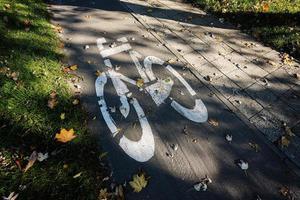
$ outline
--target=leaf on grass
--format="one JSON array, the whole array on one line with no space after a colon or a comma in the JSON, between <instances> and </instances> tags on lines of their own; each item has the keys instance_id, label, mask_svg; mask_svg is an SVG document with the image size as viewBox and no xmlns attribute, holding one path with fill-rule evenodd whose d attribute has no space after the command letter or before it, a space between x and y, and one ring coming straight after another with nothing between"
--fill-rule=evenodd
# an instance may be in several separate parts
<instances>
[{"instance_id":1,"label":"leaf on grass","mask_svg":"<svg viewBox=\"0 0 300 200\"><path fill-rule=\"evenodd\" d=\"M215 127L219 126L219 122L213 119L209 119L208 122L209 124Z\"/></svg>"},{"instance_id":2,"label":"leaf on grass","mask_svg":"<svg viewBox=\"0 0 300 200\"><path fill-rule=\"evenodd\" d=\"M61 113L60 115L60 119L63 120L65 119L65 113Z\"/></svg>"},{"instance_id":3,"label":"leaf on grass","mask_svg":"<svg viewBox=\"0 0 300 200\"><path fill-rule=\"evenodd\" d=\"M73 71L74 71L78 69L78 65L75 64L75 65L70 66L69 68Z\"/></svg>"},{"instance_id":4,"label":"leaf on grass","mask_svg":"<svg viewBox=\"0 0 300 200\"><path fill-rule=\"evenodd\" d=\"M55 137L59 142L66 143L72 140L77 136L75 134L74 136L74 131L73 129L67 130L63 128L63 129L60 130L60 133L57 133L55 136Z\"/></svg>"},{"instance_id":5,"label":"leaf on grass","mask_svg":"<svg viewBox=\"0 0 300 200\"><path fill-rule=\"evenodd\" d=\"M24 167L24 172L28 171L33 165L36 161L37 159L37 152L35 151L33 151L29 158L28 162L25 168Z\"/></svg>"},{"instance_id":6,"label":"leaf on grass","mask_svg":"<svg viewBox=\"0 0 300 200\"><path fill-rule=\"evenodd\" d=\"M57 93L54 91L52 91L49 96L48 102L48 106L50 109L54 109L54 107L58 104L57 97Z\"/></svg>"},{"instance_id":7,"label":"leaf on grass","mask_svg":"<svg viewBox=\"0 0 300 200\"><path fill-rule=\"evenodd\" d=\"M99 158L100 160L106 156L107 156L108 152L104 152L100 154Z\"/></svg>"},{"instance_id":8,"label":"leaf on grass","mask_svg":"<svg viewBox=\"0 0 300 200\"><path fill-rule=\"evenodd\" d=\"M3 200L16 200L19 194L14 192L11 192L9 196L7 197L3 197Z\"/></svg>"},{"instance_id":9,"label":"leaf on grass","mask_svg":"<svg viewBox=\"0 0 300 200\"><path fill-rule=\"evenodd\" d=\"M144 80L142 79L138 79L136 82L137 87L141 88L144 84Z\"/></svg>"},{"instance_id":10,"label":"leaf on grass","mask_svg":"<svg viewBox=\"0 0 300 200\"><path fill-rule=\"evenodd\" d=\"M140 174L140 175L137 174L133 176L133 180L129 182L130 186L133 188L134 192L138 192L137 193L141 191L141 190L147 186L148 181L146 179L144 174Z\"/></svg>"},{"instance_id":11,"label":"leaf on grass","mask_svg":"<svg viewBox=\"0 0 300 200\"><path fill-rule=\"evenodd\" d=\"M75 175L72 177L75 179L81 176L82 172L80 172Z\"/></svg>"},{"instance_id":12,"label":"leaf on grass","mask_svg":"<svg viewBox=\"0 0 300 200\"><path fill-rule=\"evenodd\" d=\"M108 192L107 189L108 188L103 188L105 189L100 189L99 198L97 199L102 200L108 200L111 195L112 194Z\"/></svg>"},{"instance_id":13,"label":"leaf on grass","mask_svg":"<svg viewBox=\"0 0 300 200\"><path fill-rule=\"evenodd\" d=\"M263 12L268 12L270 8L270 7L269 3L265 2L262 4L262 8Z\"/></svg>"},{"instance_id":14,"label":"leaf on grass","mask_svg":"<svg viewBox=\"0 0 300 200\"><path fill-rule=\"evenodd\" d=\"M79 99L74 99L72 102L73 105L78 105L80 103Z\"/></svg>"},{"instance_id":15,"label":"leaf on grass","mask_svg":"<svg viewBox=\"0 0 300 200\"><path fill-rule=\"evenodd\" d=\"M37 159L40 163L41 162L45 160L48 159L49 156L48 153L42 154L44 153L39 152L37 155Z\"/></svg>"}]
</instances>

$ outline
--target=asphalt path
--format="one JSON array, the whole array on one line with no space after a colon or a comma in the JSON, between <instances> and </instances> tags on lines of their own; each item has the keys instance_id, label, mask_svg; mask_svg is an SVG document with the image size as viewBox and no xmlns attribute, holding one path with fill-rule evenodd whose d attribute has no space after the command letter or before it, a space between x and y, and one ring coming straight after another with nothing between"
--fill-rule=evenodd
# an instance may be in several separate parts
<instances>
[{"instance_id":1,"label":"asphalt path","mask_svg":"<svg viewBox=\"0 0 300 200\"><path fill-rule=\"evenodd\" d=\"M79 66L78 72L83 78L81 85L81 98L91 118L89 125L91 131L99 140L104 150L108 152L108 157L113 173L113 177L117 183L123 183L132 179L132 175L142 170L150 177L148 186L141 193L127 192L126 199L176 199L180 200L187 199L260 199L284 199L279 193L279 189L283 186L287 186L299 196L299 177L293 174L259 137L219 100L216 95L195 77L185 64L181 62L141 24L136 20L124 6L117 0L101 0L61 1L52 2L53 23L59 24L64 28L61 36L65 43L65 49L69 64L75 64ZM209 184L207 191L196 191L192 186L207 175L213 182ZM249 168L246 173L241 169L237 163L240 158L249 164ZM256 144L260 147L257 153L248 143ZM232 135L232 141L228 142L225 137L227 134ZM98 69L98 76L94 75Z\"/></svg>"}]
</instances>

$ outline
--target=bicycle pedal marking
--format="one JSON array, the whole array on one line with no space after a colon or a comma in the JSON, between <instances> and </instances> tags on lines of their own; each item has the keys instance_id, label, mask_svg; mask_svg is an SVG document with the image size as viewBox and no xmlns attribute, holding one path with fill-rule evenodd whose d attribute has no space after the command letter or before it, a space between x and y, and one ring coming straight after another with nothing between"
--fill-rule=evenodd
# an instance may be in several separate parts
<instances>
[{"instance_id":1,"label":"bicycle pedal marking","mask_svg":"<svg viewBox=\"0 0 300 200\"><path fill-rule=\"evenodd\" d=\"M126 84L127 83L137 86L136 81L114 70L111 61L108 57L124 52L128 52L140 76L143 80L145 84L143 87L150 96L157 106L161 105L168 97L171 101L171 107L180 114L193 122L202 123L208 120L208 115L206 107L201 99L195 99L195 104L194 108L190 109L183 106L176 101L169 97L174 83L173 79L169 77L165 79L158 79L153 72L152 67L153 64L160 65L166 68L169 73L176 77L179 81L187 90L191 96L195 96L196 93L186 80L170 65L164 65L164 61L154 56L147 56L143 61L143 66L139 60L144 57L136 51L132 50L127 38L123 37L116 40L123 44L109 48L105 48L106 38L101 38L97 39L97 46L101 55L104 59L104 63L107 68L104 73L96 78L95 85L97 97L101 100L98 101L101 113L107 126L114 137L118 134L120 130L117 126L108 109L104 96L104 88L109 77L111 79L116 92L120 99L121 105L119 108L120 113L126 118L129 114L132 107L138 118L142 131L140 139L136 141L131 140L124 135L120 138L119 145L128 156L139 162L146 162L154 156L155 148L154 136L147 118L143 109L136 98L133 97Z\"/></svg>"}]
</instances>

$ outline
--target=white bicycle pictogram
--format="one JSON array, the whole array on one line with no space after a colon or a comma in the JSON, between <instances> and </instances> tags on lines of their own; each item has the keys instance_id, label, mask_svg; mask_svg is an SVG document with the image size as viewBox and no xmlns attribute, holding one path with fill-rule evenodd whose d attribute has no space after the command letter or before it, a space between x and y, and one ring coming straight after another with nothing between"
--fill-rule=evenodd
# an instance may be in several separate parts
<instances>
[{"instance_id":1,"label":"white bicycle pictogram","mask_svg":"<svg viewBox=\"0 0 300 200\"><path fill-rule=\"evenodd\" d=\"M109 48L104 48L104 44L107 42L105 38L101 38L97 39L97 46L101 55L104 59L106 70L98 76L95 82L96 93L99 98L98 104L99 104L101 113L113 137L114 137L120 132L108 109L107 103L104 98L104 88L108 78L111 79L116 92L120 99L121 104L119 108L120 112L126 119L130 111L130 104L131 104L137 115L142 131L140 139L137 141L133 141L129 139L124 135L120 138L119 145L128 156L139 162L146 162L154 156L155 148L155 142L151 127L145 114L143 109L136 98L132 97L130 92L125 83L128 83L137 86L137 81L129 78L118 72L113 69L111 61L108 57L123 52L128 52L141 78L146 85L144 89L150 95L157 106L160 106L168 97L171 101L171 107L187 119L197 123L202 123L207 121L208 117L207 109L201 99L195 99L195 105L193 109L189 109L181 105L181 104L169 97L174 81L171 77L163 80L156 77L152 70L152 65L155 64L165 67L171 75L175 76L184 86L192 97L196 95L196 93L184 78L169 64L165 66L165 62L159 58L152 56L145 57L142 66L139 60L143 56L136 51L132 50L127 38L123 37L116 40L122 44Z\"/></svg>"}]
</instances>

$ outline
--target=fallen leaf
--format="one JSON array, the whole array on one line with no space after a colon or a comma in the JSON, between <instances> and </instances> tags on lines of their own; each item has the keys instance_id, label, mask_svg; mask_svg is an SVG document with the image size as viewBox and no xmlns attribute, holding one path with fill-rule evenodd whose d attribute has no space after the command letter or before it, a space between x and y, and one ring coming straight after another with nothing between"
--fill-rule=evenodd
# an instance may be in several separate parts
<instances>
[{"instance_id":1,"label":"fallen leaf","mask_svg":"<svg viewBox=\"0 0 300 200\"><path fill-rule=\"evenodd\" d=\"M281 138L279 142L280 142L281 147L288 147L290 143L290 141L288 137L286 136L281 136Z\"/></svg>"},{"instance_id":2,"label":"fallen leaf","mask_svg":"<svg viewBox=\"0 0 300 200\"><path fill-rule=\"evenodd\" d=\"M99 76L103 73L99 70L97 70L95 73L96 76Z\"/></svg>"},{"instance_id":3,"label":"fallen leaf","mask_svg":"<svg viewBox=\"0 0 300 200\"><path fill-rule=\"evenodd\" d=\"M124 192L123 187L124 186L120 185L116 187L115 195L119 198L116 199L121 200L125 200Z\"/></svg>"},{"instance_id":4,"label":"fallen leaf","mask_svg":"<svg viewBox=\"0 0 300 200\"><path fill-rule=\"evenodd\" d=\"M48 153L42 154L44 153L39 152L37 155L37 159L40 163L41 162L45 160L48 159L49 156Z\"/></svg>"},{"instance_id":5,"label":"fallen leaf","mask_svg":"<svg viewBox=\"0 0 300 200\"><path fill-rule=\"evenodd\" d=\"M213 119L209 119L208 122L209 124L215 127L219 126L219 122Z\"/></svg>"},{"instance_id":6,"label":"fallen leaf","mask_svg":"<svg viewBox=\"0 0 300 200\"><path fill-rule=\"evenodd\" d=\"M50 109L54 109L54 107L58 104L57 97L57 93L54 91L52 91L49 96L48 105L48 106Z\"/></svg>"},{"instance_id":7,"label":"fallen leaf","mask_svg":"<svg viewBox=\"0 0 300 200\"><path fill-rule=\"evenodd\" d=\"M104 152L100 154L99 158L100 160L106 156L107 156L108 152Z\"/></svg>"},{"instance_id":8,"label":"fallen leaf","mask_svg":"<svg viewBox=\"0 0 300 200\"><path fill-rule=\"evenodd\" d=\"M253 149L256 151L254 152L259 152L260 147L258 147L260 146L256 143L249 142L249 146Z\"/></svg>"},{"instance_id":9,"label":"fallen leaf","mask_svg":"<svg viewBox=\"0 0 300 200\"><path fill-rule=\"evenodd\" d=\"M225 137L228 142L231 143L232 141L232 137L233 139L232 135L228 134L225 136Z\"/></svg>"},{"instance_id":10,"label":"fallen leaf","mask_svg":"<svg viewBox=\"0 0 300 200\"><path fill-rule=\"evenodd\" d=\"M265 2L262 4L262 8L263 12L268 12L270 8L270 7L269 3Z\"/></svg>"},{"instance_id":11,"label":"fallen leaf","mask_svg":"<svg viewBox=\"0 0 300 200\"><path fill-rule=\"evenodd\" d=\"M212 180L207 176L204 177L206 178L202 178L199 183L194 184L194 186L193 186L196 191L206 191L208 188L208 184L212 183Z\"/></svg>"},{"instance_id":12,"label":"fallen leaf","mask_svg":"<svg viewBox=\"0 0 300 200\"><path fill-rule=\"evenodd\" d=\"M99 198L97 199L102 200L108 200L111 195L111 193L108 193L107 188L103 188L105 189L100 189Z\"/></svg>"},{"instance_id":13,"label":"fallen leaf","mask_svg":"<svg viewBox=\"0 0 300 200\"><path fill-rule=\"evenodd\" d=\"M72 140L77 136L75 134L74 136L74 131L73 129L67 130L63 128L63 129L60 130L60 133L57 133L55 136L55 138L59 141L63 143L66 143Z\"/></svg>"},{"instance_id":14,"label":"fallen leaf","mask_svg":"<svg viewBox=\"0 0 300 200\"><path fill-rule=\"evenodd\" d=\"M3 197L3 200L16 200L19 194L14 192L11 192L9 196L7 197Z\"/></svg>"},{"instance_id":15,"label":"fallen leaf","mask_svg":"<svg viewBox=\"0 0 300 200\"><path fill-rule=\"evenodd\" d=\"M140 174L140 175L137 174L133 176L133 180L129 182L130 186L133 188L134 192L138 192L137 193L141 191L142 189L146 187L148 182L145 178L145 175L144 174Z\"/></svg>"},{"instance_id":16,"label":"fallen leaf","mask_svg":"<svg viewBox=\"0 0 300 200\"><path fill-rule=\"evenodd\" d=\"M74 99L72 102L73 105L78 105L80 103L79 99Z\"/></svg>"},{"instance_id":17,"label":"fallen leaf","mask_svg":"<svg viewBox=\"0 0 300 200\"><path fill-rule=\"evenodd\" d=\"M65 113L61 113L60 115L60 119L63 120L65 119Z\"/></svg>"},{"instance_id":18,"label":"fallen leaf","mask_svg":"<svg viewBox=\"0 0 300 200\"><path fill-rule=\"evenodd\" d=\"M74 71L78 69L78 65L75 64L75 65L70 66L69 68L73 71Z\"/></svg>"},{"instance_id":19,"label":"fallen leaf","mask_svg":"<svg viewBox=\"0 0 300 200\"><path fill-rule=\"evenodd\" d=\"M141 88L144 84L144 80L142 79L138 79L136 82L137 87Z\"/></svg>"},{"instance_id":20,"label":"fallen leaf","mask_svg":"<svg viewBox=\"0 0 300 200\"><path fill-rule=\"evenodd\" d=\"M29 158L28 162L25 168L24 167L24 172L28 171L33 165L37 159L37 155L36 151L33 151Z\"/></svg>"},{"instance_id":21,"label":"fallen leaf","mask_svg":"<svg viewBox=\"0 0 300 200\"><path fill-rule=\"evenodd\" d=\"M238 165L245 173L247 176L247 171L249 167L248 161L247 163L246 161L240 159L240 161L239 159L237 163Z\"/></svg>"},{"instance_id":22,"label":"fallen leaf","mask_svg":"<svg viewBox=\"0 0 300 200\"><path fill-rule=\"evenodd\" d=\"M81 176L82 172L80 172L75 175L72 177L75 179Z\"/></svg>"}]
</instances>

